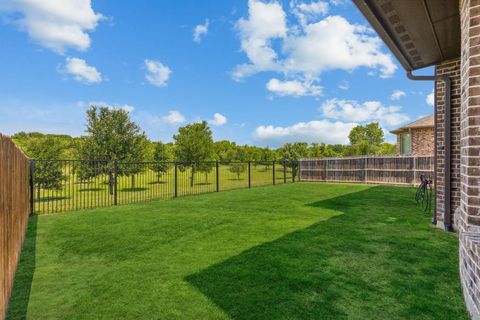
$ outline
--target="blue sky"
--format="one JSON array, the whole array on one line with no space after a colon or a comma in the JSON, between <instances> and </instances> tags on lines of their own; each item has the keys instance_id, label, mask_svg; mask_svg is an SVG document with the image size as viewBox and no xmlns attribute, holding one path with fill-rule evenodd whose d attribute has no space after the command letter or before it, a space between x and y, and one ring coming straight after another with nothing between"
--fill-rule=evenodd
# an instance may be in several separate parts
<instances>
[{"instance_id":1,"label":"blue sky","mask_svg":"<svg viewBox=\"0 0 480 320\"><path fill-rule=\"evenodd\" d=\"M408 81L403 69L369 26L353 4L345 0L303 1L201 1L197 0L153 1L61 0L8 0L0 2L0 38L3 44L0 53L0 132L10 134L20 131L38 131L48 133L63 133L79 136L85 131L85 109L92 103L126 109L151 139L169 142L179 126L204 119L210 122L216 140L227 139L240 143L274 147L293 141L346 143L349 130L355 125L378 120L386 131L433 112L429 95L432 91L432 83Z\"/></svg>"}]
</instances>

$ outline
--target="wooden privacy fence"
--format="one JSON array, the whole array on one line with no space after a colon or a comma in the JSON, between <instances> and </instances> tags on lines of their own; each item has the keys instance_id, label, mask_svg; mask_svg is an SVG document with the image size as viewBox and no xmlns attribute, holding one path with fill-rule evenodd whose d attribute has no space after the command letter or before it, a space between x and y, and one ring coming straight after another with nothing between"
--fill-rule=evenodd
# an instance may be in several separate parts
<instances>
[{"instance_id":1,"label":"wooden privacy fence","mask_svg":"<svg viewBox=\"0 0 480 320\"><path fill-rule=\"evenodd\" d=\"M7 307L13 284L17 263L19 258L30 213L30 170L29 159L16 147L11 139L0 134L0 319L4 319L6 314Z\"/></svg>"},{"instance_id":2,"label":"wooden privacy fence","mask_svg":"<svg viewBox=\"0 0 480 320\"><path fill-rule=\"evenodd\" d=\"M422 174L433 179L434 169L434 157L394 156L384 156L380 157L369 156L365 157L322 158L310 159L303 159L299 161L300 181L307 181L341 182L364 183L387 184L418 184Z\"/></svg>"}]
</instances>

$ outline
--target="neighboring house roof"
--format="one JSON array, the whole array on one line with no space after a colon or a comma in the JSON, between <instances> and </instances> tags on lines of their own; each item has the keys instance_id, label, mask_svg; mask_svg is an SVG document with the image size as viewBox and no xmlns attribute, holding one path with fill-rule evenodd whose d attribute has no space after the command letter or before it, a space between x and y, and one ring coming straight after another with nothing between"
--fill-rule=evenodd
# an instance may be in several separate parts
<instances>
[{"instance_id":1,"label":"neighboring house roof","mask_svg":"<svg viewBox=\"0 0 480 320\"><path fill-rule=\"evenodd\" d=\"M434 115L428 115L430 116L423 117L416 120L404 126L394 130L390 131L391 133L396 134L409 129L423 128L427 128L434 127Z\"/></svg>"},{"instance_id":2,"label":"neighboring house roof","mask_svg":"<svg viewBox=\"0 0 480 320\"><path fill-rule=\"evenodd\" d=\"M410 71L418 69L460 56L460 33L459 0L354 0L354 2L379 35L395 55L406 70Z\"/></svg>"}]
</instances>

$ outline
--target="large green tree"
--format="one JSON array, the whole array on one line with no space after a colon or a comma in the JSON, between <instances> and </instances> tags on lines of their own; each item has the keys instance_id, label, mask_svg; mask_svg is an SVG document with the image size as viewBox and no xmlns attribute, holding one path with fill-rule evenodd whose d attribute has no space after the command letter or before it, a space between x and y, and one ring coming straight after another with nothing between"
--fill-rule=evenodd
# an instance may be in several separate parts
<instances>
[{"instance_id":1,"label":"large green tree","mask_svg":"<svg viewBox=\"0 0 480 320\"><path fill-rule=\"evenodd\" d=\"M168 162L172 160L172 153L171 155L170 150L166 145L161 142L157 142L156 144L155 142L155 147L153 155L154 162L151 169L157 173L157 182L160 183L160 181L161 175L168 171L169 168L171 164Z\"/></svg>"},{"instance_id":2,"label":"large green tree","mask_svg":"<svg viewBox=\"0 0 480 320\"><path fill-rule=\"evenodd\" d=\"M180 170L186 170L187 168L191 168L190 186L193 187L195 175L196 172L204 172L207 174L214 167L214 145L212 137L212 133L206 121L203 121L199 123L195 123L179 128L177 134L173 136L175 143L175 156L179 163Z\"/></svg>"},{"instance_id":3,"label":"large green tree","mask_svg":"<svg viewBox=\"0 0 480 320\"><path fill-rule=\"evenodd\" d=\"M246 149L244 148L238 148L236 149L237 150L233 149L228 153L228 157L231 161L232 160L229 164L229 171L237 175L237 180L240 180L240 177L242 173L246 171L247 167L246 157L247 157Z\"/></svg>"},{"instance_id":4,"label":"large green tree","mask_svg":"<svg viewBox=\"0 0 480 320\"><path fill-rule=\"evenodd\" d=\"M285 158L287 166L291 167L293 180L295 181L297 175L298 167L298 159L304 158L308 156L308 144L301 142L296 142L294 143L289 143L285 144L281 149L280 147L280 154L284 160Z\"/></svg>"},{"instance_id":5,"label":"large green tree","mask_svg":"<svg viewBox=\"0 0 480 320\"><path fill-rule=\"evenodd\" d=\"M360 125L357 126L352 129L349 134L350 146L350 155L372 155L379 154L381 145L384 141L384 134L382 129L377 122L373 122L365 125L364 126Z\"/></svg>"},{"instance_id":6,"label":"large green tree","mask_svg":"<svg viewBox=\"0 0 480 320\"><path fill-rule=\"evenodd\" d=\"M56 190L61 189L64 177L64 173L62 169L61 162L58 161L62 154L62 145L55 142L55 138L50 136L44 136L40 137L29 139L27 144L25 146L27 153L31 158L35 159L34 172L34 182L37 188L37 198L40 199L40 189L54 189Z\"/></svg>"},{"instance_id":7,"label":"large green tree","mask_svg":"<svg viewBox=\"0 0 480 320\"><path fill-rule=\"evenodd\" d=\"M115 161L119 161L123 162L116 168L118 175L126 175L132 177L132 190L135 190L135 175L143 170L144 166L138 162L144 161L146 153L148 141L145 135L141 130L139 126L130 119L128 112L122 109L114 109L103 107L92 106L87 112L87 134L83 139L79 151L79 155L80 159L89 161L83 162L83 166L79 168L79 175L82 176L82 172L87 171L87 176L91 176L99 174L107 174L109 178L110 193L113 193L113 176ZM101 167L92 160L103 160Z\"/></svg>"}]
</instances>

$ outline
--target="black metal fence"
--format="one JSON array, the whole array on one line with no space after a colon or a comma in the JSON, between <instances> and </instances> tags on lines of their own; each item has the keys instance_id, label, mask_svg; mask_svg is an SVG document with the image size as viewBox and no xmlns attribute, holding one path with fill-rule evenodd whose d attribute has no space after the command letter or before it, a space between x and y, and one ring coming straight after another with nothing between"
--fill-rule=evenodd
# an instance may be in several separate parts
<instances>
[{"instance_id":1,"label":"black metal fence","mask_svg":"<svg viewBox=\"0 0 480 320\"><path fill-rule=\"evenodd\" d=\"M282 184L295 182L298 168L297 162L283 160L267 161L212 161L195 163L191 162L137 162L74 160L32 160L33 189L31 203L34 212L40 214L112 206L161 199L168 199L188 195L199 194L266 185Z\"/></svg>"}]
</instances>

